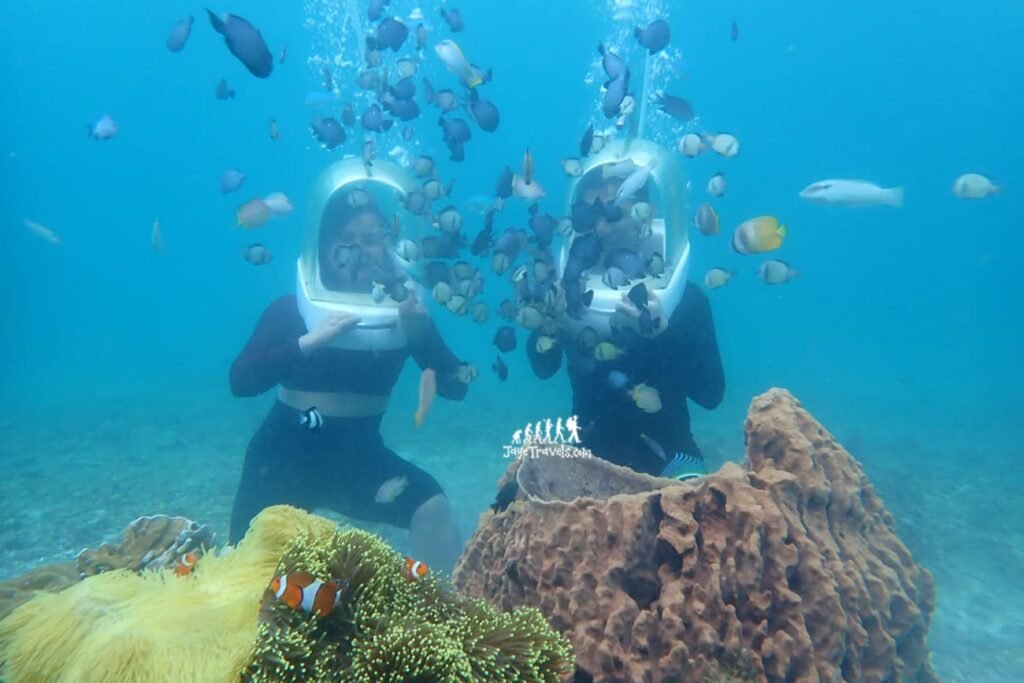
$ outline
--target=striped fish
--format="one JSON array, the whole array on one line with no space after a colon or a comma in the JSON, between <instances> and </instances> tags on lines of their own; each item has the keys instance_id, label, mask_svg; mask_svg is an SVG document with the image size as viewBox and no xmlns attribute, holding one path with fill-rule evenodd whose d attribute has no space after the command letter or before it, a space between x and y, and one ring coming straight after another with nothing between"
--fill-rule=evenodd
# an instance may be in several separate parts
<instances>
[{"instance_id":1,"label":"striped fish","mask_svg":"<svg viewBox=\"0 0 1024 683\"><path fill-rule=\"evenodd\" d=\"M327 616L340 601L343 584L340 580L322 582L316 579L310 573L303 572L293 574L276 576L271 583L269 589L280 602L294 609L323 616Z\"/></svg>"},{"instance_id":2,"label":"striped fish","mask_svg":"<svg viewBox=\"0 0 1024 683\"><path fill-rule=\"evenodd\" d=\"M682 452L677 452L674 457L665 467L660 476L683 481L694 479L707 475L707 469L703 459L699 456L690 455Z\"/></svg>"}]
</instances>

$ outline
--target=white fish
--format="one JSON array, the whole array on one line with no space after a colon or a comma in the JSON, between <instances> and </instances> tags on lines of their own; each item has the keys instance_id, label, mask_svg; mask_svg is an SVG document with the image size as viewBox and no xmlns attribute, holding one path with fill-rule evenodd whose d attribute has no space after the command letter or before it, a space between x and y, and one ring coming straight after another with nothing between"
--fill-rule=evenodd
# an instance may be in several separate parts
<instances>
[{"instance_id":1,"label":"white fish","mask_svg":"<svg viewBox=\"0 0 1024 683\"><path fill-rule=\"evenodd\" d=\"M715 267L709 270L704 277L704 283L708 288L713 289L721 287L728 283L732 276L732 274L724 269Z\"/></svg>"},{"instance_id":2,"label":"white fish","mask_svg":"<svg viewBox=\"0 0 1024 683\"><path fill-rule=\"evenodd\" d=\"M270 194L263 198L263 202L268 206L272 214L276 216L286 215L292 211L294 207L288 197L284 193L278 192Z\"/></svg>"},{"instance_id":3,"label":"white fish","mask_svg":"<svg viewBox=\"0 0 1024 683\"><path fill-rule=\"evenodd\" d=\"M726 157L734 157L739 153L740 145L738 140L734 135L723 133L715 135L710 134L706 135L706 140L711 149L720 155Z\"/></svg>"},{"instance_id":4,"label":"white fish","mask_svg":"<svg viewBox=\"0 0 1024 683\"><path fill-rule=\"evenodd\" d=\"M830 179L818 181L809 185L799 193L800 197L814 203L829 204L851 207L861 207L883 205L898 207L902 206L904 192L903 187L883 188L874 183L862 180L840 179Z\"/></svg>"},{"instance_id":5,"label":"white fish","mask_svg":"<svg viewBox=\"0 0 1024 683\"><path fill-rule=\"evenodd\" d=\"M685 156L691 158L698 156L706 147L700 137L694 133L689 133L681 137L676 147L680 153Z\"/></svg>"},{"instance_id":6,"label":"white fish","mask_svg":"<svg viewBox=\"0 0 1024 683\"><path fill-rule=\"evenodd\" d=\"M580 177L582 174L582 164L580 160L576 158L563 158L560 163L567 176L572 177Z\"/></svg>"},{"instance_id":7,"label":"white fish","mask_svg":"<svg viewBox=\"0 0 1024 683\"><path fill-rule=\"evenodd\" d=\"M470 88L474 88L484 82L479 72L472 67L459 46L449 38L438 42L435 46L435 52L448 69Z\"/></svg>"},{"instance_id":8,"label":"white fish","mask_svg":"<svg viewBox=\"0 0 1024 683\"><path fill-rule=\"evenodd\" d=\"M36 235L57 246L62 246L64 241L54 232L50 229L36 222L26 218L24 221L25 226Z\"/></svg>"},{"instance_id":9,"label":"white fish","mask_svg":"<svg viewBox=\"0 0 1024 683\"><path fill-rule=\"evenodd\" d=\"M645 166L638 168L630 173L619 187L616 193L615 203L618 205L630 199L641 189L645 186L651 173L657 163L653 160Z\"/></svg>"},{"instance_id":10,"label":"white fish","mask_svg":"<svg viewBox=\"0 0 1024 683\"><path fill-rule=\"evenodd\" d=\"M983 175L975 173L968 173L960 176L956 179L953 185L953 192L957 197L967 199L983 199L994 195L1000 192L1002 188L987 177Z\"/></svg>"},{"instance_id":11,"label":"white fish","mask_svg":"<svg viewBox=\"0 0 1024 683\"><path fill-rule=\"evenodd\" d=\"M791 280L799 275L799 271L795 270L787 263L780 260L773 259L763 262L758 270L758 277L767 284L783 284Z\"/></svg>"},{"instance_id":12,"label":"white fish","mask_svg":"<svg viewBox=\"0 0 1024 683\"><path fill-rule=\"evenodd\" d=\"M721 197L726 193L727 183L725 175L721 173L717 173L709 179L707 186L707 193L714 197Z\"/></svg>"},{"instance_id":13,"label":"white fish","mask_svg":"<svg viewBox=\"0 0 1024 683\"><path fill-rule=\"evenodd\" d=\"M528 183L519 175L514 175L512 185L513 196L529 201L534 201L544 197L546 193L541 185L536 180Z\"/></svg>"},{"instance_id":14,"label":"white fish","mask_svg":"<svg viewBox=\"0 0 1024 683\"><path fill-rule=\"evenodd\" d=\"M375 494L375 502L382 504L387 504L393 502L405 490L409 483L408 479L403 476L397 476L389 479L382 483Z\"/></svg>"}]
</instances>

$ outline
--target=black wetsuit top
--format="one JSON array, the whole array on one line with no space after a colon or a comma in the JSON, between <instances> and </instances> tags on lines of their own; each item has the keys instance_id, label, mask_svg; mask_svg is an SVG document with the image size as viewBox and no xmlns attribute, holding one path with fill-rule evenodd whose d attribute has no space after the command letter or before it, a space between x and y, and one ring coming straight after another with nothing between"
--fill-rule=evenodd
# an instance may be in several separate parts
<instances>
[{"instance_id":1,"label":"black wetsuit top","mask_svg":"<svg viewBox=\"0 0 1024 683\"><path fill-rule=\"evenodd\" d=\"M597 455L621 465L652 474L659 474L666 464L640 435L645 435L659 444L669 460L678 450L693 455L702 455L691 433L687 398L707 409L713 409L721 402L724 391L724 377L708 299L698 287L688 282L681 301L674 312L665 331L652 338L636 338L626 346L624 355L612 361L597 361L592 352L565 331L557 345L544 354L536 350L537 331L532 334L526 347L533 371L541 378L551 377L559 369L564 351L573 392L573 410L581 426L581 443ZM658 390L663 408L655 413L646 413L637 406L627 388L643 383ZM627 379L626 389L614 386L610 377L612 371L622 372Z\"/></svg>"},{"instance_id":2,"label":"black wetsuit top","mask_svg":"<svg viewBox=\"0 0 1024 683\"><path fill-rule=\"evenodd\" d=\"M407 528L413 512L442 489L431 475L400 457L385 446L379 432L381 417L339 418L323 416L323 425L315 433L301 423L302 413L277 400L249 445L232 514L230 542L237 542L244 534L252 517L268 505L287 504L309 509L323 506L366 521L381 521ZM272 301L261 317L252 336L230 369L230 387L235 396L257 396L279 384L289 389L319 392L344 392L389 396L410 354L420 367L435 369L438 394L457 401L466 395L467 385L455 378L460 362L444 343L432 322L421 326L418 337L402 350L358 351L324 347L304 356L297 339L308 331L292 295ZM381 483L396 477L406 477L408 485L392 502L378 503L374 498Z\"/></svg>"}]
</instances>

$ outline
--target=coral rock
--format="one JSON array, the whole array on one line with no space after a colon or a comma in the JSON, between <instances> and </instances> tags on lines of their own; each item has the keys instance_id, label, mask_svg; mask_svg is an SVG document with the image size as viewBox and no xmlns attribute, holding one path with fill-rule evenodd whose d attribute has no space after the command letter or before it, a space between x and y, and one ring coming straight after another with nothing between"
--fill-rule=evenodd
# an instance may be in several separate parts
<instances>
[{"instance_id":1,"label":"coral rock","mask_svg":"<svg viewBox=\"0 0 1024 683\"><path fill-rule=\"evenodd\" d=\"M82 576L90 576L106 571L118 569L128 569L135 571L172 567L183 554L215 546L215 535L212 529L183 517L171 517L163 514L137 518L126 529L122 543L118 545L102 544L98 549L83 549L75 559Z\"/></svg>"},{"instance_id":2,"label":"coral rock","mask_svg":"<svg viewBox=\"0 0 1024 683\"><path fill-rule=\"evenodd\" d=\"M858 463L784 390L774 389L753 399L745 426L747 468L731 463L703 479L680 483L639 475L596 458L565 461L548 458L512 463L503 483L515 477L519 484L518 498L502 511L484 514L453 575L456 586L469 594L490 599L504 609L527 605L536 607L572 641L577 655L578 680L648 682L731 680L786 681L936 681L924 642L935 600L931 573L916 565L895 532L892 519ZM572 496L573 481L583 482L579 492Z\"/></svg>"}]
</instances>

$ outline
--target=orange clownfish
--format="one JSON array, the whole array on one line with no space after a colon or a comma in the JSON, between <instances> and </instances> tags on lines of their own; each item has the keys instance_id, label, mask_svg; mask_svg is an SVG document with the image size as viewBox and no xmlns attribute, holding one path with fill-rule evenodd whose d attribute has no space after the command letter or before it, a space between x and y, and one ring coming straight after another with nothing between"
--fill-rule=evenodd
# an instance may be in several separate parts
<instances>
[{"instance_id":1,"label":"orange clownfish","mask_svg":"<svg viewBox=\"0 0 1024 683\"><path fill-rule=\"evenodd\" d=\"M340 581L321 582L307 572L299 573L275 577L268 588L284 604L294 609L316 614L327 616L340 601L342 586Z\"/></svg>"},{"instance_id":2,"label":"orange clownfish","mask_svg":"<svg viewBox=\"0 0 1024 683\"><path fill-rule=\"evenodd\" d=\"M416 581L422 579L427 576L429 569L426 563L414 559L407 556L404 559L404 564L402 572L403 577L408 581Z\"/></svg>"},{"instance_id":3,"label":"orange clownfish","mask_svg":"<svg viewBox=\"0 0 1024 683\"><path fill-rule=\"evenodd\" d=\"M178 559L175 568L175 574L178 576L186 576L191 574L194 570L200 558L200 554L197 552L190 552L181 555Z\"/></svg>"}]
</instances>

